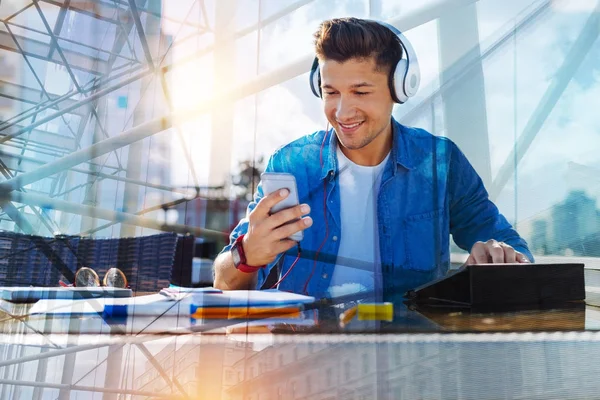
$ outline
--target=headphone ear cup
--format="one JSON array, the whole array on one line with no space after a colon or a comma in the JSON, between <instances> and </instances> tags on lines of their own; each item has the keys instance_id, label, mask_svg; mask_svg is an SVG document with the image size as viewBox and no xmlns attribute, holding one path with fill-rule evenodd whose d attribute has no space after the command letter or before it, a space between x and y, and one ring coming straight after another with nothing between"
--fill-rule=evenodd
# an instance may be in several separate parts
<instances>
[{"instance_id":1,"label":"headphone ear cup","mask_svg":"<svg viewBox=\"0 0 600 400\"><path fill-rule=\"evenodd\" d=\"M319 65L318 60L315 56L313 63L311 68L309 80L311 90L316 97L321 98L322 96L320 84L321 82Z\"/></svg>"},{"instance_id":2,"label":"headphone ear cup","mask_svg":"<svg viewBox=\"0 0 600 400\"><path fill-rule=\"evenodd\" d=\"M407 72L408 68L408 64L406 59L402 58L397 64L392 78L392 84L389 90L393 91L392 97L396 102L401 104L407 101L409 96L407 94L405 90Z\"/></svg>"}]
</instances>

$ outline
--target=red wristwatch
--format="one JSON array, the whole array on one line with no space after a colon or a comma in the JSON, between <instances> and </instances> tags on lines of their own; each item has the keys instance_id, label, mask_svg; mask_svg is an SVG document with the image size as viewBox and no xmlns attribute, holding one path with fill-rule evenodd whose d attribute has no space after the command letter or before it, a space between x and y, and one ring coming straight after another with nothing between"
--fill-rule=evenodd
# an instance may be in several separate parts
<instances>
[{"instance_id":1,"label":"red wristwatch","mask_svg":"<svg viewBox=\"0 0 600 400\"><path fill-rule=\"evenodd\" d=\"M247 265L247 261L242 244L242 241L245 235L240 235L236 240L232 246L230 250L233 259L234 265L239 271L246 273L253 273L266 266L253 266Z\"/></svg>"}]
</instances>

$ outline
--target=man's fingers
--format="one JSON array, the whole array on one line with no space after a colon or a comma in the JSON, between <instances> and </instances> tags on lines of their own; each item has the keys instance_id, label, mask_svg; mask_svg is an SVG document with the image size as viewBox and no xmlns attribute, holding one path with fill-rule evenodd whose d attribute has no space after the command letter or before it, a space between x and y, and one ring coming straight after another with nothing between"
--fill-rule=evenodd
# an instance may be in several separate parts
<instances>
[{"instance_id":1,"label":"man's fingers","mask_svg":"<svg viewBox=\"0 0 600 400\"><path fill-rule=\"evenodd\" d=\"M312 218L306 217L299 220L289 224L284 225L274 230L274 238L279 239L284 239L299 231L303 230L311 226L313 222Z\"/></svg>"},{"instance_id":2,"label":"man's fingers","mask_svg":"<svg viewBox=\"0 0 600 400\"><path fill-rule=\"evenodd\" d=\"M306 203L301 205L282 210L272 215L268 218L267 225L268 229L274 229L283 225L288 222L299 218L306 215L310 212L310 208Z\"/></svg>"},{"instance_id":3,"label":"man's fingers","mask_svg":"<svg viewBox=\"0 0 600 400\"><path fill-rule=\"evenodd\" d=\"M486 244L486 248L489 255L492 263L504 263L504 251L502 247L497 241L493 240L489 240Z\"/></svg>"},{"instance_id":4,"label":"man's fingers","mask_svg":"<svg viewBox=\"0 0 600 400\"><path fill-rule=\"evenodd\" d=\"M467 260L466 265L488 263L528 263L530 262L525 255L517 251L512 246L492 239L484 243L482 242L476 242L471 250L471 253Z\"/></svg>"},{"instance_id":5,"label":"man's fingers","mask_svg":"<svg viewBox=\"0 0 600 400\"><path fill-rule=\"evenodd\" d=\"M517 251L516 252L516 262L521 263L530 263L531 261L523 254Z\"/></svg>"},{"instance_id":6,"label":"man's fingers","mask_svg":"<svg viewBox=\"0 0 600 400\"><path fill-rule=\"evenodd\" d=\"M276 254L278 254L283 253L296 246L297 242L293 240L288 239L284 239L280 241L275 245L275 250Z\"/></svg>"},{"instance_id":7,"label":"man's fingers","mask_svg":"<svg viewBox=\"0 0 600 400\"><path fill-rule=\"evenodd\" d=\"M476 242L474 246L472 247L469 259L473 259L472 260L471 264L477 264L488 263L488 254L486 251L485 244L482 242Z\"/></svg>"},{"instance_id":8,"label":"man's fingers","mask_svg":"<svg viewBox=\"0 0 600 400\"><path fill-rule=\"evenodd\" d=\"M507 243L500 242L499 244L502 248L504 252L504 262L507 263L515 263L517 262L516 255L517 252L509 245L505 244Z\"/></svg>"},{"instance_id":9,"label":"man's fingers","mask_svg":"<svg viewBox=\"0 0 600 400\"><path fill-rule=\"evenodd\" d=\"M477 264L477 262L476 262L474 257L470 254L465 263L465 265L470 265Z\"/></svg>"},{"instance_id":10,"label":"man's fingers","mask_svg":"<svg viewBox=\"0 0 600 400\"><path fill-rule=\"evenodd\" d=\"M282 189L269 194L262 198L257 205L253 212L257 216L261 218L265 218L269 216L271 208L284 199L289 195L289 189Z\"/></svg>"}]
</instances>

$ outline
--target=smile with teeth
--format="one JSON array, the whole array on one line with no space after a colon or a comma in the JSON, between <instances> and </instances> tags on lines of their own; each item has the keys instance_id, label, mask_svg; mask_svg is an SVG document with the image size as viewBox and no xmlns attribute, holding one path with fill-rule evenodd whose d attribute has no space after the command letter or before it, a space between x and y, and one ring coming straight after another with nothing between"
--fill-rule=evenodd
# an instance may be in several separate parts
<instances>
[{"instance_id":1,"label":"smile with teeth","mask_svg":"<svg viewBox=\"0 0 600 400\"><path fill-rule=\"evenodd\" d=\"M352 129L357 127L363 123L365 121L362 121L358 122L350 124L344 124L340 122L338 122L341 127L345 129Z\"/></svg>"}]
</instances>

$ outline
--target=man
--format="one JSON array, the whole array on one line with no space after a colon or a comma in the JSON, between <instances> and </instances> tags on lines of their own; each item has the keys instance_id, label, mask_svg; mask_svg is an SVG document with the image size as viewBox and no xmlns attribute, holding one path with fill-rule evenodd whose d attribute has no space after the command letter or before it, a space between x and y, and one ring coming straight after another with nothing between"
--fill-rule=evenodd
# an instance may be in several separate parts
<instances>
[{"instance_id":1,"label":"man","mask_svg":"<svg viewBox=\"0 0 600 400\"><path fill-rule=\"evenodd\" d=\"M279 269L280 289L315 296L319 298L359 291L374 293L376 298L393 301L408 290L444 275L449 267L449 235L462 248L470 251L468 264L529 262L532 258L527 246L490 200L480 178L455 144L446 138L436 137L422 130L401 125L392 118L393 101L400 102L392 78L403 52L400 38L387 27L374 21L345 18L324 21L314 36L320 76L320 90L326 117L333 128L303 137L277 150L271 157L266 168L266 172L288 172L296 177L301 205L270 215L270 209L288 194L284 190L265 196L260 184L253 202L248 207L247 215L232 232L230 242L215 261L215 287L223 289L253 289L262 287L270 270L276 265ZM288 236L300 230L305 231L300 249Z\"/></svg>"}]
</instances>

